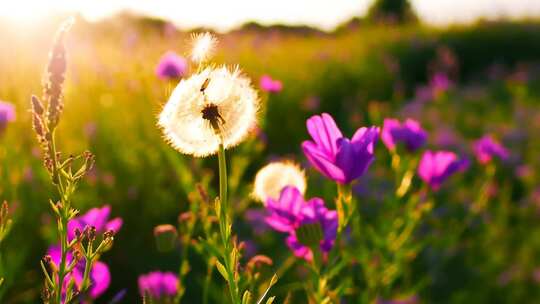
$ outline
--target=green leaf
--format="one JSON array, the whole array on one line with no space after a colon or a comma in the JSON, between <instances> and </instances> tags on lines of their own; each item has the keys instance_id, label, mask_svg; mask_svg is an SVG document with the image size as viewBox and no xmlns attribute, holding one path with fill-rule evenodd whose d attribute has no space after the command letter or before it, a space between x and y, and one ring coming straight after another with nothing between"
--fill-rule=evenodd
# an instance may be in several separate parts
<instances>
[{"instance_id":1,"label":"green leaf","mask_svg":"<svg viewBox=\"0 0 540 304\"><path fill-rule=\"evenodd\" d=\"M228 273L226 269L223 264L220 263L222 262L216 261L216 266L218 270L225 280L228 282Z\"/></svg>"},{"instance_id":2,"label":"green leaf","mask_svg":"<svg viewBox=\"0 0 540 304\"><path fill-rule=\"evenodd\" d=\"M274 274L270 281L269 285L266 290L257 302L257 304L262 304L264 299L267 295L272 286L277 282L278 278L276 274ZM268 299L266 303L268 304L273 302L274 298L275 297L272 297Z\"/></svg>"},{"instance_id":3,"label":"green leaf","mask_svg":"<svg viewBox=\"0 0 540 304\"><path fill-rule=\"evenodd\" d=\"M272 304L274 302L275 298L275 296L273 296L269 298L266 302L266 304Z\"/></svg>"},{"instance_id":4,"label":"green leaf","mask_svg":"<svg viewBox=\"0 0 540 304\"><path fill-rule=\"evenodd\" d=\"M242 304L249 304L251 301L252 296L249 290L246 290L243 295L242 300Z\"/></svg>"}]
</instances>

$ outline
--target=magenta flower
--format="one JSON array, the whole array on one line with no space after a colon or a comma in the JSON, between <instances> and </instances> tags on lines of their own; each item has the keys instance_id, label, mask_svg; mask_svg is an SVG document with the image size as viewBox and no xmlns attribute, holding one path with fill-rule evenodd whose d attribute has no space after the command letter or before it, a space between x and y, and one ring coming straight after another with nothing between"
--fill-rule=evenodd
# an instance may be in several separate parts
<instances>
[{"instance_id":1,"label":"magenta flower","mask_svg":"<svg viewBox=\"0 0 540 304\"><path fill-rule=\"evenodd\" d=\"M156 68L155 74L161 79L177 79L182 77L187 73L188 64L186 59L178 55L172 51L169 51L163 55L160 60Z\"/></svg>"},{"instance_id":2,"label":"magenta flower","mask_svg":"<svg viewBox=\"0 0 540 304\"><path fill-rule=\"evenodd\" d=\"M283 88L283 85L281 81L272 79L269 75L262 75L260 79L260 87L263 91L271 93L276 93L280 92Z\"/></svg>"},{"instance_id":3,"label":"magenta flower","mask_svg":"<svg viewBox=\"0 0 540 304\"><path fill-rule=\"evenodd\" d=\"M490 162L494 156L502 160L508 159L509 153L507 149L499 143L490 135L486 135L474 142L473 146L473 150L478 161L482 164L486 164Z\"/></svg>"},{"instance_id":4,"label":"magenta flower","mask_svg":"<svg viewBox=\"0 0 540 304\"><path fill-rule=\"evenodd\" d=\"M106 291L110 284L111 279L110 272L107 265L104 263L99 261L95 261L90 271L90 286L88 295L93 299L96 299ZM83 281L85 265L86 261L83 257L76 265L72 272L65 277L63 287L65 289L72 278L74 280L76 288L80 289L82 285ZM60 265L61 259L61 251L60 246L54 245L49 247L47 254L51 257L51 261L55 263L57 266ZM74 260L70 251L67 256L67 263L68 265Z\"/></svg>"},{"instance_id":5,"label":"magenta flower","mask_svg":"<svg viewBox=\"0 0 540 304\"><path fill-rule=\"evenodd\" d=\"M430 80L430 86L432 89L434 94L437 94L442 93L446 91L451 87L452 83L452 82L445 73L435 73Z\"/></svg>"},{"instance_id":6,"label":"magenta flower","mask_svg":"<svg viewBox=\"0 0 540 304\"><path fill-rule=\"evenodd\" d=\"M435 152L427 150L422 157L418 169L418 173L421 179L429 185L434 190L438 190L443 182L451 175L459 171L463 171L467 169L469 165L469 160L465 158L459 159L455 153L447 151L437 151Z\"/></svg>"},{"instance_id":7,"label":"magenta flower","mask_svg":"<svg viewBox=\"0 0 540 304\"><path fill-rule=\"evenodd\" d=\"M287 186L282 191L278 202L269 197L266 207L269 214L266 218L266 223L275 230L289 234L286 240L287 245L297 257L303 258L309 261L313 260L313 254L310 248L304 244L300 243L297 236L297 229L304 225L318 223L322 231L323 238L320 242L320 248L323 253L328 253L334 245L338 226L338 221L337 212L326 208L322 199L318 198L313 198L306 202L299 190L291 186Z\"/></svg>"},{"instance_id":8,"label":"magenta flower","mask_svg":"<svg viewBox=\"0 0 540 304\"><path fill-rule=\"evenodd\" d=\"M374 147L378 137L379 130L376 126L368 128L364 127L357 130L351 140L344 137L333 119L329 114L324 113L320 115L313 116L307 120L307 129L313 140L304 141L302 144L303 151L310 163L321 173L328 178L332 179L341 184L346 184L363 175L374 160Z\"/></svg>"},{"instance_id":9,"label":"magenta flower","mask_svg":"<svg viewBox=\"0 0 540 304\"><path fill-rule=\"evenodd\" d=\"M123 223L122 219L118 217L113 219L109 221L110 213L111 209L109 205L106 205L101 208L93 208L83 215L74 218L68 222L68 239L71 241L75 236L75 230L78 229L82 231L88 226L92 226L96 228L96 233L103 233L110 230L114 231L116 233L119 231Z\"/></svg>"},{"instance_id":10,"label":"magenta flower","mask_svg":"<svg viewBox=\"0 0 540 304\"><path fill-rule=\"evenodd\" d=\"M274 229L280 232L290 233L296 229L300 223L302 216L303 209L306 205L311 203L311 201L305 202L302 194L296 187L290 186L286 186L281 191L279 199L276 202L273 198L268 198L266 205L267 210L269 213L265 220L268 225ZM319 200L321 199L315 198L311 200Z\"/></svg>"},{"instance_id":11,"label":"magenta flower","mask_svg":"<svg viewBox=\"0 0 540 304\"><path fill-rule=\"evenodd\" d=\"M427 138L427 134L421 127L418 121L412 119L408 119L402 124L396 119L385 119L381 135L381 139L387 148L393 151L398 143L402 143L409 152L414 152L425 144Z\"/></svg>"},{"instance_id":12,"label":"magenta flower","mask_svg":"<svg viewBox=\"0 0 540 304\"><path fill-rule=\"evenodd\" d=\"M15 119L15 108L13 104L6 102L4 102L0 101L0 132L2 132L6 127L8 123L14 121Z\"/></svg>"},{"instance_id":13,"label":"magenta flower","mask_svg":"<svg viewBox=\"0 0 540 304\"><path fill-rule=\"evenodd\" d=\"M142 296L150 296L152 301L158 301L166 299L170 299L176 295L178 290L179 285L179 281L176 275L170 272L160 272L156 271L143 275L139 276L138 281L139 291Z\"/></svg>"},{"instance_id":14,"label":"magenta flower","mask_svg":"<svg viewBox=\"0 0 540 304\"><path fill-rule=\"evenodd\" d=\"M323 238L320 242L320 248L323 253L328 253L332 248L336 239L338 224L338 216L336 211L326 209L323 199L315 198L310 200L302 210L302 217L299 225L318 223L320 226L323 233ZM310 262L313 258L313 252L309 247L299 241L297 235L297 230L295 230L286 238L286 243L296 256L304 259Z\"/></svg>"}]
</instances>

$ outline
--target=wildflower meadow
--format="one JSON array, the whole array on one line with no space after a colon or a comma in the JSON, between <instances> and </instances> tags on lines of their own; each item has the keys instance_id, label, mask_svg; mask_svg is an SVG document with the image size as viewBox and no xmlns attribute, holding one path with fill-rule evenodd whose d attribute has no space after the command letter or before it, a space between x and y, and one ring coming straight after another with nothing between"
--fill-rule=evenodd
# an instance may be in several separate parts
<instances>
[{"instance_id":1,"label":"wildflower meadow","mask_svg":"<svg viewBox=\"0 0 540 304\"><path fill-rule=\"evenodd\" d=\"M371 21L355 18L330 31L298 26L264 26L252 23L224 33L205 29L184 31L167 22L124 14L91 23L80 17L52 18L37 31L23 31L0 23L0 133L0 285L0 303L160 303L230 303L234 304L313 303L419 304L424 303L540 303L540 23L533 21L482 22L439 29L419 22L408 13L401 19Z\"/></svg>"}]
</instances>

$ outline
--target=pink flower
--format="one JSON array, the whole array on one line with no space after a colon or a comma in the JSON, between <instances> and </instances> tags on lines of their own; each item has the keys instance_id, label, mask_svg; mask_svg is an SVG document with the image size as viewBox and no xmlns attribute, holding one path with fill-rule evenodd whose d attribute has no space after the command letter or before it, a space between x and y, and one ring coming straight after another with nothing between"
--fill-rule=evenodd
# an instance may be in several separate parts
<instances>
[{"instance_id":1,"label":"pink flower","mask_svg":"<svg viewBox=\"0 0 540 304\"><path fill-rule=\"evenodd\" d=\"M427 134L421 127L417 120L407 119L404 123L400 123L397 119L385 119L382 131L381 138L386 147L390 150L394 150L397 143L402 143L408 151L412 152L418 149L424 145L427 138Z\"/></svg>"},{"instance_id":2,"label":"pink flower","mask_svg":"<svg viewBox=\"0 0 540 304\"><path fill-rule=\"evenodd\" d=\"M0 101L0 133L5 129L9 122L11 122L15 120L15 108L13 104L6 102L4 102Z\"/></svg>"},{"instance_id":3,"label":"pink flower","mask_svg":"<svg viewBox=\"0 0 540 304\"><path fill-rule=\"evenodd\" d=\"M167 299L171 299L177 294L179 285L179 281L176 275L170 272L163 272L155 271L147 274L139 276L138 281L139 291L142 297L146 295L150 296L153 301L159 301Z\"/></svg>"},{"instance_id":4,"label":"pink flower","mask_svg":"<svg viewBox=\"0 0 540 304\"><path fill-rule=\"evenodd\" d=\"M75 230L78 229L82 231L88 226L92 226L96 228L96 233L103 233L107 231L112 230L116 233L119 231L123 224L123 220L118 217L113 219L109 221L109 219L111 208L108 204L101 208L93 208L83 215L74 218L68 222L68 239L71 240L75 237Z\"/></svg>"},{"instance_id":5,"label":"pink flower","mask_svg":"<svg viewBox=\"0 0 540 304\"><path fill-rule=\"evenodd\" d=\"M422 157L418 169L418 174L422 180L428 184L433 190L438 190L443 182L451 175L459 171L463 171L467 169L469 165L469 160L465 158L459 159L455 153L447 151L437 151L435 152L427 150Z\"/></svg>"},{"instance_id":6,"label":"pink flower","mask_svg":"<svg viewBox=\"0 0 540 304\"><path fill-rule=\"evenodd\" d=\"M90 271L90 282L89 295L92 299L96 299L106 291L110 285L111 277L108 267L105 263L99 261L95 261ZM81 288L83 281L86 260L84 259L78 262L72 272L65 277L64 280L63 293L65 293L66 286L71 279L73 279L77 289ZM61 250L59 245L49 246L47 253L55 264L59 265L61 261ZM67 264L69 265L73 260L73 255L69 252L67 256Z\"/></svg>"},{"instance_id":7,"label":"pink flower","mask_svg":"<svg viewBox=\"0 0 540 304\"><path fill-rule=\"evenodd\" d=\"M473 146L473 150L478 160L481 164L486 164L490 162L493 157L497 157L502 160L508 159L509 153L507 149L499 143L490 135L486 135L474 142Z\"/></svg>"},{"instance_id":8,"label":"pink flower","mask_svg":"<svg viewBox=\"0 0 540 304\"><path fill-rule=\"evenodd\" d=\"M316 115L307 120L307 129L313 140L303 141L302 146L303 152L312 165L321 173L325 176L342 184L347 184L365 173L374 159L374 149L380 130L376 127L362 128L358 129L351 139L344 137L333 119L329 114L324 113L321 115Z\"/></svg>"},{"instance_id":9,"label":"pink flower","mask_svg":"<svg viewBox=\"0 0 540 304\"><path fill-rule=\"evenodd\" d=\"M337 212L326 208L323 200L319 198L315 198L305 201L302 195L298 189L291 186L286 186L282 191L279 200L275 201L272 197L268 199L266 207L269 214L265 220L269 226L278 231L288 233L286 243L296 256L311 261L313 258L313 253L310 247L300 242L297 235L297 231L301 226L309 224L317 224L320 228L322 232L322 238L320 241L320 250L324 253L328 253L333 247L337 232L338 224L338 219Z\"/></svg>"},{"instance_id":10,"label":"pink flower","mask_svg":"<svg viewBox=\"0 0 540 304\"><path fill-rule=\"evenodd\" d=\"M156 68L156 74L159 78L164 79L178 79L182 77L186 74L188 66L187 60L184 58L171 51L169 51L163 55L160 60Z\"/></svg>"},{"instance_id":11,"label":"pink flower","mask_svg":"<svg viewBox=\"0 0 540 304\"><path fill-rule=\"evenodd\" d=\"M280 80L276 80L272 79L269 75L262 75L260 79L260 88L264 91L271 93L276 93L280 92L283 88L282 82Z\"/></svg>"}]
</instances>

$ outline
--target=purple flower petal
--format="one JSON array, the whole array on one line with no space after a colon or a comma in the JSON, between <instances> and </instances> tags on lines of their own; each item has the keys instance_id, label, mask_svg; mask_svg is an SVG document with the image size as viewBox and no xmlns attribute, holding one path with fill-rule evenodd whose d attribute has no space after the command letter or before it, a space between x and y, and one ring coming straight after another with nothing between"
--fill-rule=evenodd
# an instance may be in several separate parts
<instances>
[{"instance_id":1,"label":"purple flower petal","mask_svg":"<svg viewBox=\"0 0 540 304\"><path fill-rule=\"evenodd\" d=\"M325 176L338 182L343 184L348 183L364 174L374 158L374 146L378 137L378 128L373 127L369 128L362 128L358 129L350 142L347 138L343 137L341 132L330 115L324 113L320 116L314 116L307 120L307 129L313 140L314 141L303 141L302 146L303 152L312 165Z\"/></svg>"},{"instance_id":2,"label":"purple flower petal","mask_svg":"<svg viewBox=\"0 0 540 304\"><path fill-rule=\"evenodd\" d=\"M112 230L116 233L119 231L123 224L123 222L122 218L117 217L107 223L104 230L106 231L111 230Z\"/></svg>"}]
</instances>

